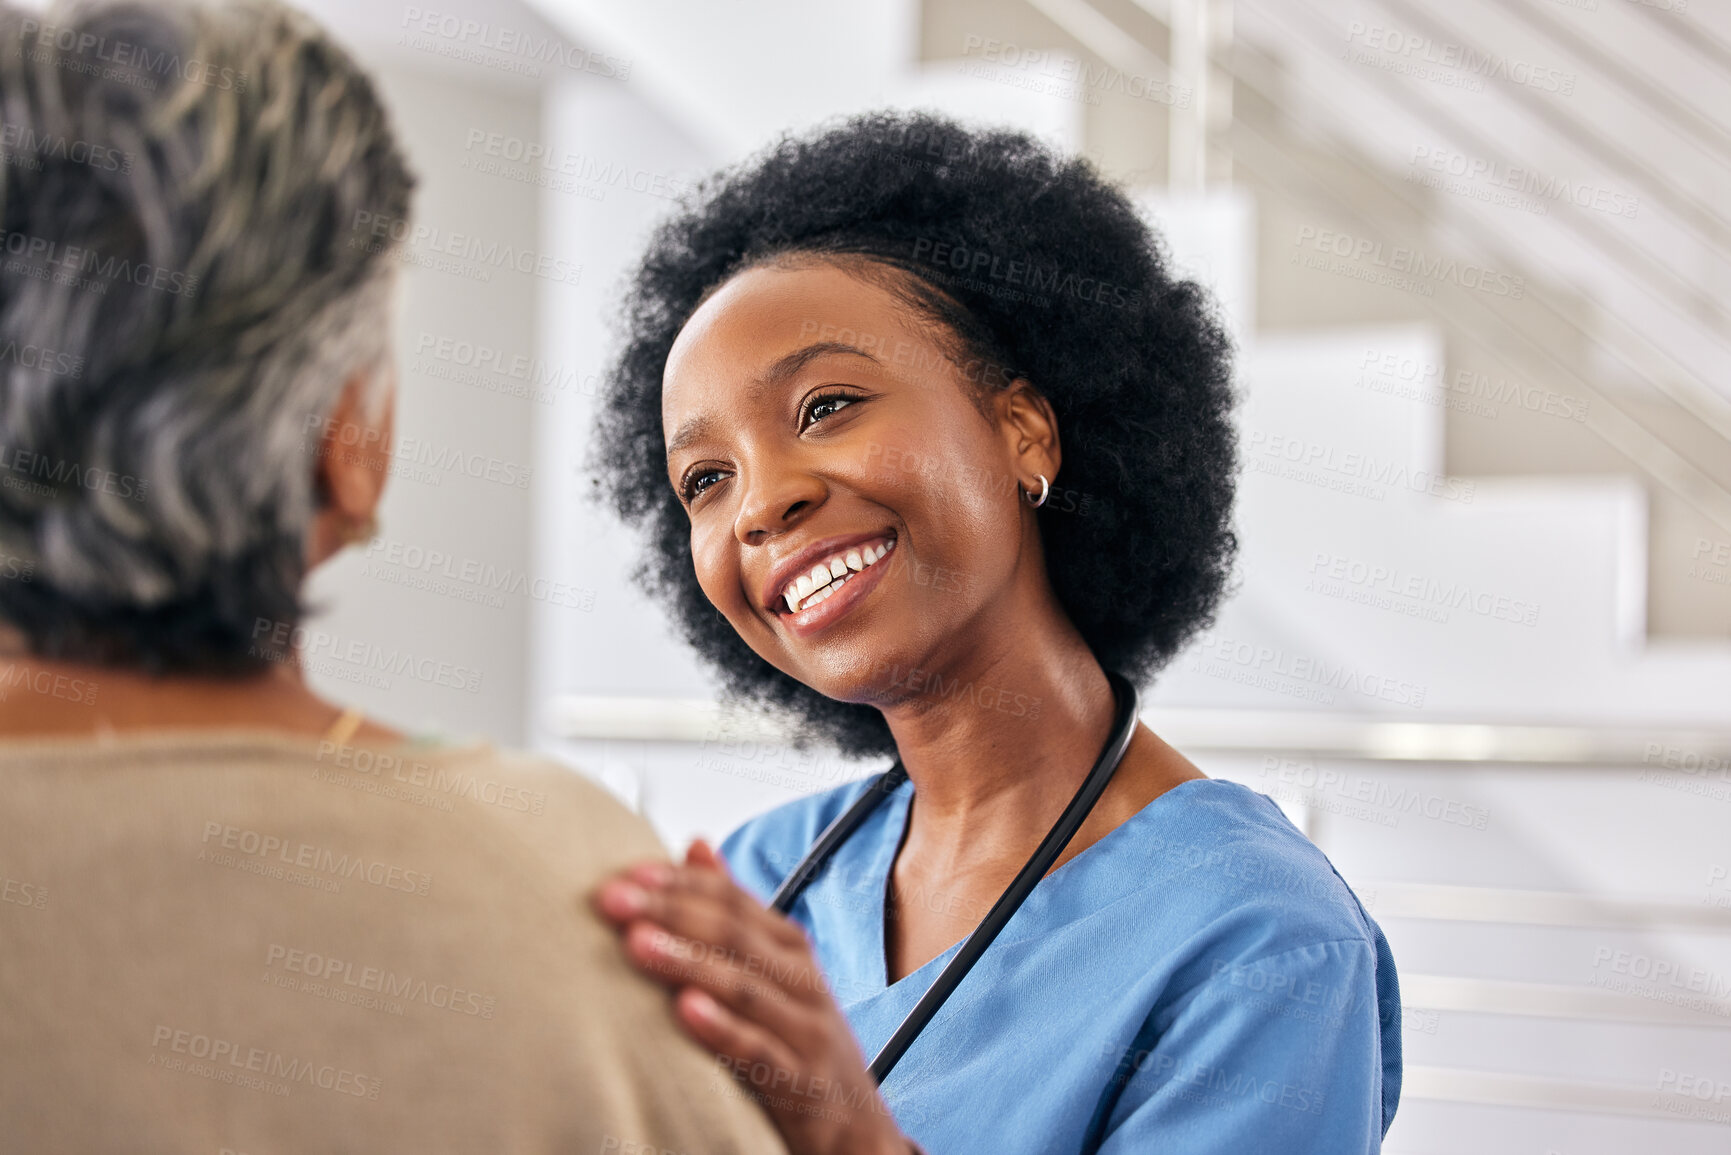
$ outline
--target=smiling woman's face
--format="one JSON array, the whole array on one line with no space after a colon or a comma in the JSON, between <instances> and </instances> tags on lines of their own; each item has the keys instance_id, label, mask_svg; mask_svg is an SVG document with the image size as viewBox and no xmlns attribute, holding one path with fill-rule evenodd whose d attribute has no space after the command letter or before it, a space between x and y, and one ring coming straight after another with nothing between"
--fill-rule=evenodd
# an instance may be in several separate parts
<instances>
[{"instance_id":1,"label":"smiling woman's face","mask_svg":"<svg viewBox=\"0 0 1731 1155\"><path fill-rule=\"evenodd\" d=\"M756 652L782 671L834 699L882 704L900 697L912 671L948 671L998 636L1046 585L1033 515L1021 498L1020 484L1057 473L1057 439L1049 408L1027 385L991 391L984 411L927 320L892 293L829 263L815 261L751 268L730 280L698 309L680 333L666 362L662 404L669 478L688 510L696 575L705 594Z\"/></svg>"}]
</instances>

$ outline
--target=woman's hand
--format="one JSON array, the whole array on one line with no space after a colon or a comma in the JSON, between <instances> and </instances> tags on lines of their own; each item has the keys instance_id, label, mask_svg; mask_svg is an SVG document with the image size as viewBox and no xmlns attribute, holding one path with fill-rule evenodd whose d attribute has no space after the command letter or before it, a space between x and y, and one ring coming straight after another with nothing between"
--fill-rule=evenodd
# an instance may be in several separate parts
<instances>
[{"instance_id":1,"label":"woman's hand","mask_svg":"<svg viewBox=\"0 0 1731 1155\"><path fill-rule=\"evenodd\" d=\"M794 1155L904 1155L913 1148L901 1134L869 1073L843 1013L834 1001L803 931L734 883L716 852L701 840L692 844L683 867L659 862L640 864L602 884L596 896L600 913L622 929L627 956L644 973L676 988L676 1015L701 1043L723 1058L747 1093L766 1110Z\"/></svg>"}]
</instances>

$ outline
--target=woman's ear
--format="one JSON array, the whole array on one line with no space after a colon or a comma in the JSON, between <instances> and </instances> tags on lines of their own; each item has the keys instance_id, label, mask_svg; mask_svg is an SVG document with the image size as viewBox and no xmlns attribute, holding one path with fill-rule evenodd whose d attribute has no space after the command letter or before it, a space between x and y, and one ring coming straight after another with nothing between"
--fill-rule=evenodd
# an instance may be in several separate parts
<instances>
[{"instance_id":1,"label":"woman's ear","mask_svg":"<svg viewBox=\"0 0 1731 1155\"><path fill-rule=\"evenodd\" d=\"M388 475L393 442L395 391L394 379L381 384L365 372L351 376L334 406L321 422L313 447L314 491L319 503L307 535L307 569L313 569L348 545L373 537L377 511ZM372 372L392 373L388 363Z\"/></svg>"},{"instance_id":2,"label":"woman's ear","mask_svg":"<svg viewBox=\"0 0 1731 1155\"><path fill-rule=\"evenodd\" d=\"M994 397L1000 425L1005 435L1016 475L1025 488L1031 485L1038 489L1035 478L1043 474L1049 483L1055 481L1061 464L1061 449L1057 420L1049 401L1025 378L1018 378Z\"/></svg>"}]
</instances>

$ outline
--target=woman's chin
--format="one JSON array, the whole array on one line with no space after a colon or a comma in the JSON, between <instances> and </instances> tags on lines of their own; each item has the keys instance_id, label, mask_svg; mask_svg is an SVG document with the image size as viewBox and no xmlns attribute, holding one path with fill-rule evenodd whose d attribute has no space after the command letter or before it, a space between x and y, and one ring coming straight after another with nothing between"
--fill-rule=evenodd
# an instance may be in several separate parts
<instances>
[{"instance_id":1,"label":"woman's chin","mask_svg":"<svg viewBox=\"0 0 1731 1155\"><path fill-rule=\"evenodd\" d=\"M794 675L807 685L834 700L880 708L906 697L931 675L919 665L921 658L900 648L886 647L856 650L850 647L847 651L827 656L822 669L809 669Z\"/></svg>"}]
</instances>

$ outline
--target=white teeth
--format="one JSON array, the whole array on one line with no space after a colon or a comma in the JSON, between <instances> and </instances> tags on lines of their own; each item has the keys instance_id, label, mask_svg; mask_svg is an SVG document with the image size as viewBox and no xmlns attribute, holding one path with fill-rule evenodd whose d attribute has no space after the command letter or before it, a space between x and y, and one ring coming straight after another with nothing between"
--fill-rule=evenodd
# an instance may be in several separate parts
<instances>
[{"instance_id":1,"label":"white teeth","mask_svg":"<svg viewBox=\"0 0 1731 1155\"><path fill-rule=\"evenodd\" d=\"M864 548L853 548L816 566L787 585L782 594L790 612L798 612L819 603L855 572L862 571L883 558L895 544L893 538L884 543Z\"/></svg>"},{"instance_id":2,"label":"white teeth","mask_svg":"<svg viewBox=\"0 0 1731 1155\"><path fill-rule=\"evenodd\" d=\"M797 609L802 611L819 604L834 594L845 581L845 579L819 589L808 598L798 604Z\"/></svg>"}]
</instances>

